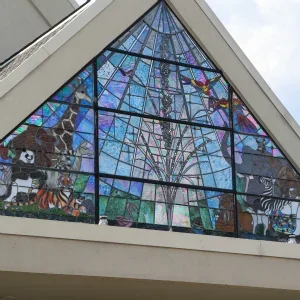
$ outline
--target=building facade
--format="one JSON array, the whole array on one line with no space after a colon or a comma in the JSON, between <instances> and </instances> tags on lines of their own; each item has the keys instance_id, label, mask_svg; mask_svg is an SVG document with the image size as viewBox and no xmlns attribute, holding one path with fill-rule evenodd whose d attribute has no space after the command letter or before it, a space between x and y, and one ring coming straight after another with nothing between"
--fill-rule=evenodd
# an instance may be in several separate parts
<instances>
[{"instance_id":1,"label":"building facade","mask_svg":"<svg viewBox=\"0 0 300 300\"><path fill-rule=\"evenodd\" d=\"M77 297L72 291L72 275L81 276L84 283L92 275L94 284L87 293L113 293L115 298L123 294L135 298L156 299L161 291L176 298L193 297L199 293L208 298L214 288L213 300L223 294L236 299L246 291L247 297L298 297L297 281L290 278L277 283L274 268L296 273L299 257L296 244L300 228L298 212L300 194L297 157L293 151L300 141L295 126L255 72L239 51L203 1L188 1L186 5L181 1L119 1L94 2L67 26L16 69L4 77L1 107L5 107L3 118L11 111L16 111L14 118L4 123L0 148L0 174L1 222L7 226L2 235L4 253L16 254L23 246L27 255L32 250L30 244L35 242L39 250L17 265L3 260L3 269L10 280L24 272L31 273L22 277L30 283L35 277L42 282L65 276L69 287L51 291L56 298ZM17 100L31 86L36 88L25 111L12 107ZM121 8L126 4L133 8L131 12L125 12L120 24L103 29L112 16L119 16ZM27 70L27 75L17 74L23 66L44 50L49 55ZM110 287L115 279L121 292L112 292ZM285 138L292 139L292 145L285 144ZM47 258L44 266L41 262L45 254ZM178 282L178 293L172 288ZM61 251L64 262L57 257ZM52 249L55 255L48 260ZM243 263L247 274L239 266ZM77 262L82 255L85 260Z\"/></svg>"}]
</instances>

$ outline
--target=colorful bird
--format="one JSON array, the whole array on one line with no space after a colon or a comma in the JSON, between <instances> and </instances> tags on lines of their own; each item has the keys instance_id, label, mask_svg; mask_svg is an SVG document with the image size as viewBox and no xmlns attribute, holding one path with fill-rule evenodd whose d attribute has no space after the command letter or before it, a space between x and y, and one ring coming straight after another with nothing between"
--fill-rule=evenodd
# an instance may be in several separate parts
<instances>
[{"instance_id":1,"label":"colorful bird","mask_svg":"<svg viewBox=\"0 0 300 300\"><path fill-rule=\"evenodd\" d=\"M126 71L121 68L119 68L119 69L123 76L129 77L133 76L133 69Z\"/></svg>"},{"instance_id":2,"label":"colorful bird","mask_svg":"<svg viewBox=\"0 0 300 300\"><path fill-rule=\"evenodd\" d=\"M237 98L233 98L232 102L234 125L236 130L241 132L248 133L257 133L257 128L248 118L249 113L245 107L244 103L239 99ZM212 113L216 111L221 109L226 112L227 116L228 115L228 111L230 107L229 102L229 101L223 98L219 100L213 98L209 98L209 102L208 107L209 109L213 108ZM244 113L247 112L247 114Z\"/></svg>"},{"instance_id":3,"label":"colorful bird","mask_svg":"<svg viewBox=\"0 0 300 300\"><path fill-rule=\"evenodd\" d=\"M181 77L184 83L182 84L187 85L191 85L198 89L200 89L201 92L208 96L212 95L211 94L211 90L218 81L220 80L221 76L219 76L209 79L206 80L204 84L201 80L195 80L181 75Z\"/></svg>"},{"instance_id":4,"label":"colorful bird","mask_svg":"<svg viewBox=\"0 0 300 300\"><path fill-rule=\"evenodd\" d=\"M232 103L233 101L233 111L234 125L236 129L237 130L246 133L253 133L253 134L257 133L257 128L249 118L250 115L244 104L241 100L237 98L233 98Z\"/></svg>"}]
</instances>

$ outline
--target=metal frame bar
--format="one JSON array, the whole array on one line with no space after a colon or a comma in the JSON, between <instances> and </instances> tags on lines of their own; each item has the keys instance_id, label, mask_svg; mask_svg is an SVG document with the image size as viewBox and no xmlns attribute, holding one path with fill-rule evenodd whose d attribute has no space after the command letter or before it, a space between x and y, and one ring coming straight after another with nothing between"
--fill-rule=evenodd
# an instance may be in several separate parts
<instances>
[{"instance_id":1,"label":"metal frame bar","mask_svg":"<svg viewBox=\"0 0 300 300\"><path fill-rule=\"evenodd\" d=\"M98 111L104 111L109 112L126 115L130 116L134 116L147 119L162 121L179 124L193 126L201 128L205 128L218 130L227 131L231 131L231 129L227 127L223 127L210 125L187 121L183 121L175 119L166 118L148 114L138 113L115 109L108 108L102 107L97 107Z\"/></svg>"},{"instance_id":2,"label":"metal frame bar","mask_svg":"<svg viewBox=\"0 0 300 300\"><path fill-rule=\"evenodd\" d=\"M197 69L214 73L217 73L221 75L224 73L222 71L217 69L213 69L197 66L170 60L159 58L153 57L146 55L141 54L123 50L111 47L107 47L106 50L118 53L132 56L142 58L151 60L159 62L162 62L174 65L179 66L190 68Z\"/></svg>"},{"instance_id":3,"label":"metal frame bar","mask_svg":"<svg viewBox=\"0 0 300 300\"><path fill-rule=\"evenodd\" d=\"M95 224L99 224L99 208L100 210L99 204L100 206L99 199L99 142L98 121L98 108L97 110L98 104L98 89L97 68L97 58L94 58L93 63L93 81L94 89L93 87L94 97L93 101L94 117L94 150L95 156L94 161L95 183Z\"/></svg>"},{"instance_id":4,"label":"metal frame bar","mask_svg":"<svg viewBox=\"0 0 300 300\"><path fill-rule=\"evenodd\" d=\"M234 216L235 214L234 222L235 232L237 239L239 236L239 230L238 209L237 204L236 185L236 180L235 159L235 154L234 133L234 124L234 109L232 101L233 91L232 87L229 84L229 93L230 113L230 121L231 125L230 130L230 140L231 152L231 156L232 182L233 194L234 200L233 198L234 204Z\"/></svg>"},{"instance_id":5,"label":"metal frame bar","mask_svg":"<svg viewBox=\"0 0 300 300\"><path fill-rule=\"evenodd\" d=\"M155 180L149 179L145 179L134 177L115 175L103 173L99 173L99 177L104 178L118 179L119 180L132 181L146 183L158 185L171 186L196 190L214 191L217 192L223 193L232 194L232 190L230 189L226 189L211 187L196 185L183 184L164 181Z\"/></svg>"}]
</instances>

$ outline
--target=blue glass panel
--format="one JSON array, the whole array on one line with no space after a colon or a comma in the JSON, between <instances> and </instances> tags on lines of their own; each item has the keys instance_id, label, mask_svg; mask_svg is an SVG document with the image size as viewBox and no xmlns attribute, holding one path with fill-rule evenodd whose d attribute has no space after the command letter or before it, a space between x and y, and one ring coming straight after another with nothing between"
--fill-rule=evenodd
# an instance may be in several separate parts
<instances>
[{"instance_id":1,"label":"blue glass panel","mask_svg":"<svg viewBox=\"0 0 300 300\"><path fill-rule=\"evenodd\" d=\"M99 137L101 141L100 156L100 172L109 174L186 184L208 186L228 189L232 189L231 170L231 159L229 153L222 153L222 138L226 134L217 130L159 121L132 116L107 112L101 112L99 115Z\"/></svg>"},{"instance_id":2,"label":"blue glass panel","mask_svg":"<svg viewBox=\"0 0 300 300\"><path fill-rule=\"evenodd\" d=\"M56 101L60 101L73 103L78 104L92 106L93 92L93 73L92 75L93 69L91 65L87 67L81 72L77 75L68 83L57 92L51 99Z\"/></svg>"},{"instance_id":3,"label":"blue glass panel","mask_svg":"<svg viewBox=\"0 0 300 300\"><path fill-rule=\"evenodd\" d=\"M210 68L215 68L213 63L208 58L202 50L195 43L189 34L184 28L177 18L170 10L163 1L150 12L144 18L131 28L112 45L112 47L118 49L138 54L142 54L150 56L154 58L164 58L176 62L186 63L199 66L204 66ZM167 49L168 54L165 54L163 48Z\"/></svg>"},{"instance_id":4,"label":"blue glass panel","mask_svg":"<svg viewBox=\"0 0 300 300\"><path fill-rule=\"evenodd\" d=\"M181 66L172 65L122 54L111 52L103 62L98 67L98 81L104 88L99 91L98 96L98 103L100 107L104 107L145 114L161 117L198 123L223 127L229 127L229 104L228 85L222 77L217 74ZM118 56L121 56L120 63L118 67L112 67L112 60L116 61Z\"/></svg>"},{"instance_id":5,"label":"blue glass panel","mask_svg":"<svg viewBox=\"0 0 300 300\"><path fill-rule=\"evenodd\" d=\"M246 106L240 98L234 93L233 94L233 115L234 131L239 132L247 134L255 134L265 136L267 135L264 131L261 126L252 115L249 111Z\"/></svg>"}]
</instances>

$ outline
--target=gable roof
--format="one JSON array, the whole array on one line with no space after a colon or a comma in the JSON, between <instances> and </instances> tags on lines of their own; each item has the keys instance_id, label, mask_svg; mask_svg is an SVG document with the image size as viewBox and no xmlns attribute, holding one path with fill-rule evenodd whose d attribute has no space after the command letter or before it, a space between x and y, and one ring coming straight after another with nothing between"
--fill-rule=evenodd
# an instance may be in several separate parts
<instances>
[{"instance_id":1,"label":"gable roof","mask_svg":"<svg viewBox=\"0 0 300 300\"><path fill-rule=\"evenodd\" d=\"M75 18L56 35L0 82L0 116L1 121L0 139L36 108L75 73L97 54L152 6L157 2L153 0L106 0L93 2L87 9ZM249 61L208 6L204 0L168 0L167 2L172 8L194 38L202 47L212 60L215 65L222 71L229 82L237 91L243 100L292 162L299 171L300 159L298 152L300 145L300 128ZM111 22L118 19L118 22Z\"/></svg>"}]
</instances>

